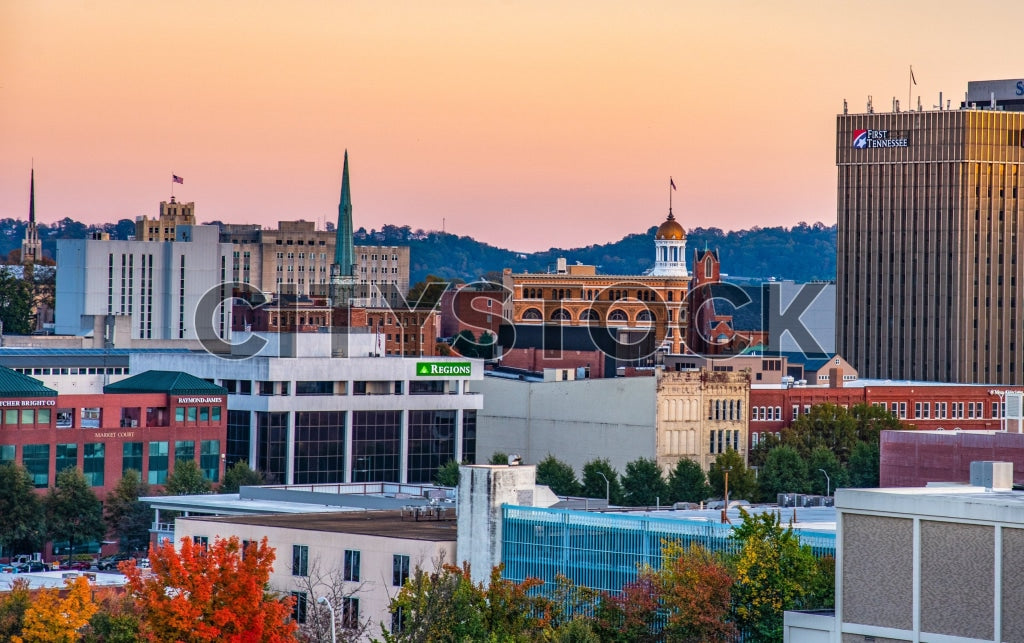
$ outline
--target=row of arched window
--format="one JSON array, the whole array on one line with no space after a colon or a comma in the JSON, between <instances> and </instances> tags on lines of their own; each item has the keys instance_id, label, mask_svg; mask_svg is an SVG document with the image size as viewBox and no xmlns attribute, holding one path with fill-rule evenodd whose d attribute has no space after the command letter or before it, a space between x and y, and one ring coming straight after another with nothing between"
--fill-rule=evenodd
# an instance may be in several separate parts
<instances>
[{"instance_id":1,"label":"row of arched window","mask_svg":"<svg viewBox=\"0 0 1024 643\"><path fill-rule=\"evenodd\" d=\"M572 315L565 308L558 308L551 313L550 319L558 321L572 321ZM611 311L608 315L608 321L619 322L629 322L629 317L625 312L619 309ZM523 312L522 319L527 320L538 321L543 319L541 311L536 308L528 308ZM594 310L589 308L582 311L579 315L579 321L600 321L600 315ZM636 316L636 322L653 322L657 319L656 315L649 310L640 310Z\"/></svg>"}]
</instances>

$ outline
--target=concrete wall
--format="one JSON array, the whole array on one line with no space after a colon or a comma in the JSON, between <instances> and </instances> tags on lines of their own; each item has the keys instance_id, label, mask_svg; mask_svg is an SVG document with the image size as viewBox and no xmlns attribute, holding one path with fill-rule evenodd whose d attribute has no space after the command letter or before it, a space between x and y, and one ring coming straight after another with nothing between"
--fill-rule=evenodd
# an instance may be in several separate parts
<instances>
[{"instance_id":1,"label":"concrete wall","mask_svg":"<svg viewBox=\"0 0 1024 643\"><path fill-rule=\"evenodd\" d=\"M641 457L656 458L656 378L645 377L534 383L486 377L473 386L483 394L486 403L478 415L477 440L477 462L486 462L495 451L521 454L524 463L535 464L550 454L571 465L580 473L585 463L597 458L607 458L615 469L623 472L627 463Z\"/></svg>"},{"instance_id":2,"label":"concrete wall","mask_svg":"<svg viewBox=\"0 0 1024 643\"><path fill-rule=\"evenodd\" d=\"M236 535L240 540L259 541L265 536L277 555L269 583L271 589L286 595L293 591L309 591L305 585L319 577L327 582L318 595L327 594L326 587L333 582L333 577L343 578L344 550L358 550L360 554L361 582L343 582L344 591L359 599L359 619L369 621L368 637L380 637L380 622L389 625L391 621L389 610L390 598L400 590L392 584L393 554L410 556L410 576L417 566L433 572L439 561L451 562L455 560L455 543L427 541L369 535L326 532L210 521L197 518L178 519L175 524L175 542L180 544L180 539L204 536L212 542L215 536L226 538ZM294 576L291 571L293 545L308 545L309 577ZM309 611L316 609L316 595L307 597ZM336 612L340 613L342 605L334 605Z\"/></svg>"}]
</instances>

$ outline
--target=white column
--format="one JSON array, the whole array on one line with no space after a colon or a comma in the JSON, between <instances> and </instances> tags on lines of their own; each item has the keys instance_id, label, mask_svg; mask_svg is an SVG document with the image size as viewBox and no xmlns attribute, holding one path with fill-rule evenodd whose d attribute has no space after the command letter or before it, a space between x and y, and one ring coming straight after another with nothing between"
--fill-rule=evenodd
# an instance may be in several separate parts
<instances>
[{"instance_id":1,"label":"white column","mask_svg":"<svg viewBox=\"0 0 1024 643\"><path fill-rule=\"evenodd\" d=\"M408 481L408 442L409 438L408 425L409 413L407 409L402 409L400 419L400 436L399 455L400 477L399 482L405 485Z\"/></svg>"},{"instance_id":2,"label":"white column","mask_svg":"<svg viewBox=\"0 0 1024 643\"><path fill-rule=\"evenodd\" d=\"M257 447L259 436L257 424L256 412L249 410L249 429L250 433L248 450L249 450L248 462L251 469L257 469Z\"/></svg>"},{"instance_id":3,"label":"white column","mask_svg":"<svg viewBox=\"0 0 1024 643\"><path fill-rule=\"evenodd\" d=\"M464 460L463 447L463 409L456 409L455 424L455 431L454 458L456 462L461 464Z\"/></svg>"},{"instance_id":4,"label":"white column","mask_svg":"<svg viewBox=\"0 0 1024 643\"><path fill-rule=\"evenodd\" d=\"M294 421L295 415L294 411L287 411L286 441L285 484L294 484L294 455L295 451L294 444L295 435L294 428Z\"/></svg>"},{"instance_id":5,"label":"white column","mask_svg":"<svg viewBox=\"0 0 1024 643\"><path fill-rule=\"evenodd\" d=\"M353 457L353 428L352 426L353 412L349 410L344 412L345 422L344 445L344 481L349 484L353 479L352 473Z\"/></svg>"}]
</instances>

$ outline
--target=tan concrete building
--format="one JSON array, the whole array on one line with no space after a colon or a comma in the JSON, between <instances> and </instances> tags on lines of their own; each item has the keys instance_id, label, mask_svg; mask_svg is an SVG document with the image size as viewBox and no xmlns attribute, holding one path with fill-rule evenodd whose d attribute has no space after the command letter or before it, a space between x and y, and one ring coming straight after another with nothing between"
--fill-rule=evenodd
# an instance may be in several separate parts
<instances>
[{"instance_id":1,"label":"tan concrete building","mask_svg":"<svg viewBox=\"0 0 1024 643\"><path fill-rule=\"evenodd\" d=\"M234 246L232 272L234 279L251 285L266 293L307 295L321 297L329 296L330 267L334 260L336 235L333 231L317 230L314 222L299 220L295 221L279 221L276 229L264 229L257 225L226 224L222 231L222 241L229 242ZM371 293L364 304L374 307L398 305L409 289L410 254L408 246L381 246L355 245L355 267L357 283L365 285Z\"/></svg>"},{"instance_id":2,"label":"tan concrete building","mask_svg":"<svg viewBox=\"0 0 1024 643\"><path fill-rule=\"evenodd\" d=\"M321 609L316 601L322 595L330 598L336 614L338 630L365 628L359 641L381 637L381 624L390 629L396 625L389 611L390 600L418 567L432 573L440 562L456 563L456 525L454 507L419 507L414 511L352 511L336 513L262 515L181 518L175 522L175 543L183 538L206 539L237 537L242 541L260 541L264 536L277 554L269 585L272 590L296 598L295 618L303 625L314 610Z\"/></svg>"},{"instance_id":3,"label":"tan concrete building","mask_svg":"<svg viewBox=\"0 0 1024 643\"><path fill-rule=\"evenodd\" d=\"M167 242L176 240L176 228L180 225L196 225L196 220L194 212L194 202L180 203L172 196L170 202L162 201L160 205L160 211L157 218L150 218L142 214L136 218L136 225L135 241L148 241Z\"/></svg>"},{"instance_id":4,"label":"tan concrete building","mask_svg":"<svg viewBox=\"0 0 1024 643\"><path fill-rule=\"evenodd\" d=\"M750 382L749 372L721 372L702 370L683 372L666 372L657 378L657 401L658 409L656 422L657 450L657 461L667 472L681 459L686 458L697 461L706 472L717 456L731 447L746 458L747 451L748 413Z\"/></svg>"},{"instance_id":5,"label":"tan concrete building","mask_svg":"<svg viewBox=\"0 0 1024 643\"><path fill-rule=\"evenodd\" d=\"M981 109L972 104L958 110L841 114L837 117L836 154L838 173L837 312L837 352L847 357L863 378L928 380L946 382L1024 384L1024 342L1020 341L1024 320L1021 313L1024 295L1020 240L1024 218L1024 194L1019 194L1024 157L1020 134L1024 129L1024 113L989 107L988 91ZM1012 97L1019 81L1000 81Z\"/></svg>"},{"instance_id":6,"label":"tan concrete building","mask_svg":"<svg viewBox=\"0 0 1024 643\"><path fill-rule=\"evenodd\" d=\"M525 463L535 464L551 454L582 472L583 465L596 458L605 458L621 473L627 463L638 458L654 458L667 473L682 458L693 459L706 471L717 456L731 446L746 460L748 452L749 404L750 381L748 372L725 373L702 370L694 372L658 372L656 377L628 377L578 380L554 378L550 381L527 381L486 376L478 387L488 403L478 416L476 461L484 462L496 451L521 454Z\"/></svg>"}]
</instances>

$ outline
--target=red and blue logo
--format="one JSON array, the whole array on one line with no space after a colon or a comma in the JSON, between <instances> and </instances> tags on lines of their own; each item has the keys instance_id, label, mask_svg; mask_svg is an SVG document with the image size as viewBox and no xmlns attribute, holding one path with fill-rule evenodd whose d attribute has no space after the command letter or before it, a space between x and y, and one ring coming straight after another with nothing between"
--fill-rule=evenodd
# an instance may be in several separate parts
<instances>
[{"instance_id":1,"label":"red and blue logo","mask_svg":"<svg viewBox=\"0 0 1024 643\"><path fill-rule=\"evenodd\" d=\"M868 129L859 129L854 131L852 143L852 147L856 149L863 149L868 147Z\"/></svg>"}]
</instances>

